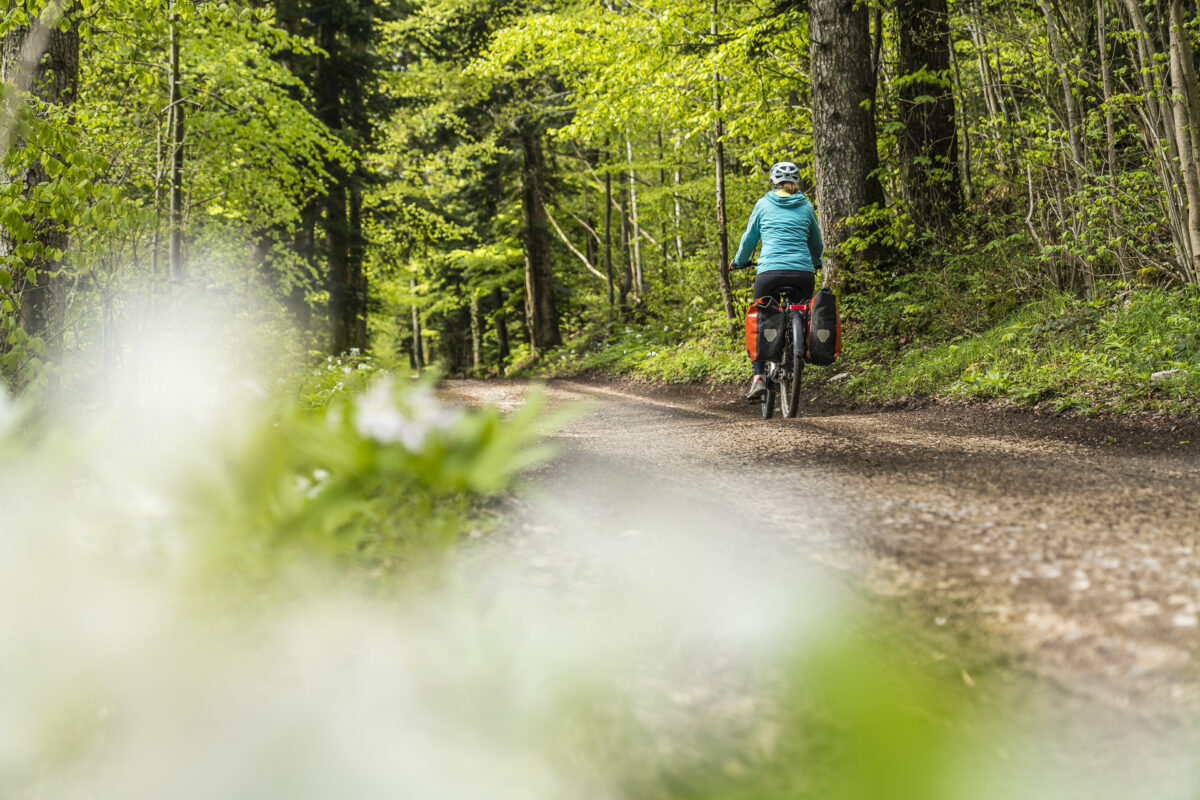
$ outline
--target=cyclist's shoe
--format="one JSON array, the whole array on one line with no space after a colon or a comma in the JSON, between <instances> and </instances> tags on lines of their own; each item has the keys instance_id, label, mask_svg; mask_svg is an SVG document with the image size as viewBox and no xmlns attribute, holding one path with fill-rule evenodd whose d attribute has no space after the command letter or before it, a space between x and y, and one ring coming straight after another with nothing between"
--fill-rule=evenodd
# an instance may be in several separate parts
<instances>
[{"instance_id":1,"label":"cyclist's shoe","mask_svg":"<svg viewBox=\"0 0 1200 800\"><path fill-rule=\"evenodd\" d=\"M752 401L758 400L767 393L767 387L763 375L754 375L746 396L747 400Z\"/></svg>"}]
</instances>

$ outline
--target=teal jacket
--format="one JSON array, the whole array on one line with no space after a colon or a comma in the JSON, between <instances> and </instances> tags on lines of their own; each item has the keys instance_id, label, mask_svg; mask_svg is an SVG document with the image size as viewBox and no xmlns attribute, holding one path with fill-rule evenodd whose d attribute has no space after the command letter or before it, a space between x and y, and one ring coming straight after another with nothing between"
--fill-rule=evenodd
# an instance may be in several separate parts
<instances>
[{"instance_id":1,"label":"teal jacket","mask_svg":"<svg viewBox=\"0 0 1200 800\"><path fill-rule=\"evenodd\" d=\"M792 269L813 272L822 265L823 242L813 207L802 191L788 196L778 191L771 191L756 203L734 259L738 267L743 267L749 262L761 238L763 245L757 264L757 272Z\"/></svg>"}]
</instances>

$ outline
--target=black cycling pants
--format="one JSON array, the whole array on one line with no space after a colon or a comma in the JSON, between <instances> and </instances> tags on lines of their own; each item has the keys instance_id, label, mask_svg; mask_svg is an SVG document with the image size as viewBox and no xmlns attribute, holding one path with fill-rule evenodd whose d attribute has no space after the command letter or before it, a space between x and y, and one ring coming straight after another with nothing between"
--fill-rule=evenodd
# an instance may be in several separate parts
<instances>
[{"instance_id":1,"label":"black cycling pants","mask_svg":"<svg viewBox=\"0 0 1200 800\"><path fill-rule=\"evenodd\" d=\"M815 284L815 273L802 270L773 270L758 273L754 285L754 298L757 299L770 296L780 303L780 295L784 290L788 290L792 302L807 302L813 295ZM765 364L757 360L753 362L753 374L764 374Z\"/></svg>"}]
</instances>

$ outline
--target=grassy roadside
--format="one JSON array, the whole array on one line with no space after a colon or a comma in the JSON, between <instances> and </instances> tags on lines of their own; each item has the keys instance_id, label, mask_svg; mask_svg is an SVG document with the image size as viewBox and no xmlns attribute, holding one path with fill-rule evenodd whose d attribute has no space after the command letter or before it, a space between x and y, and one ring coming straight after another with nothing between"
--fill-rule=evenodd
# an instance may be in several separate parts
<instances>
[{"instance_id":1,"label":"grassy roadside","mask_svg":"<svg viewBox=\"0 0 1200 800\"><path fill-rule=\"evenodd\" d=\"M812 369L810 380L833 400L882 403L925 398L1006 402L1058 412L1099 413L1159 412L1185 414L1200 412L1200 290L1112 284L1089 301L1060 291L1020 296L1011 292L999 302L979 303L960 287L913 279L908 287L848 295L843 307L845 351L835 367ZM739 334L729 334L720 313L707 310L665 315L648 314L636 323L597 322L579 331L537 365L517 365L516 374L548 376L613 375L660 383L732 384L747 379L749 372Z\"/></svg>"}]
</instances>

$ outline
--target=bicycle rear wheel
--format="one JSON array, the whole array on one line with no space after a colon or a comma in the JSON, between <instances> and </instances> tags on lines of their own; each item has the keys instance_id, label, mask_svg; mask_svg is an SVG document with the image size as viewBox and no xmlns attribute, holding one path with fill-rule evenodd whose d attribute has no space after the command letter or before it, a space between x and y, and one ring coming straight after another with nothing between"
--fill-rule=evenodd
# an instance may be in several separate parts
<instances>
[{"instance_id":1,"label":"bicycle rear wheel","mask_svg":"<svg viewBox=\"0 0 1200 800\"><path fill-rule=\"evenodd\" d=\"M786 418L793 418L797 415L800 404L800 392L805 361L801 355L789 352L788 357L791 361L790 369L786 380L781 383L781 411Z\"/></svg>"}]
</instances>

